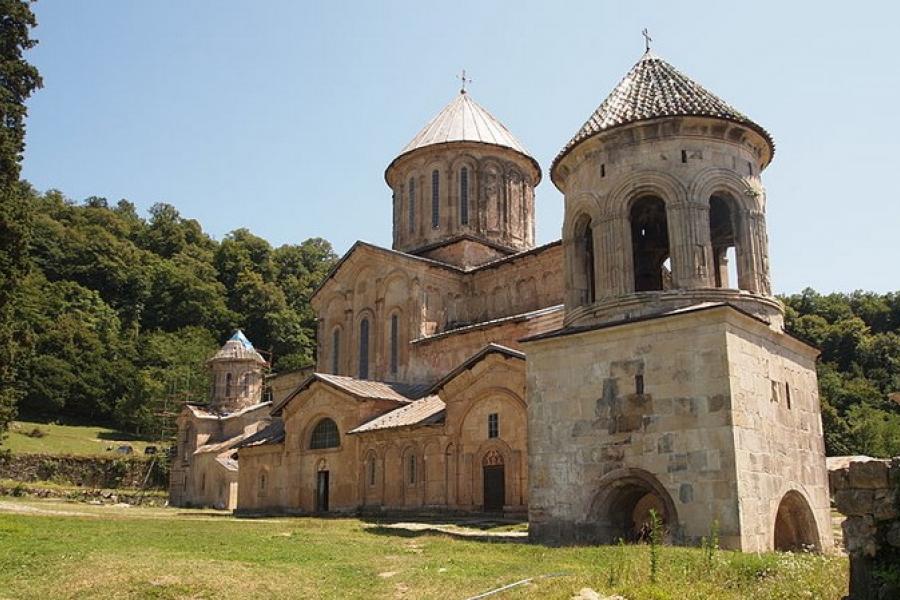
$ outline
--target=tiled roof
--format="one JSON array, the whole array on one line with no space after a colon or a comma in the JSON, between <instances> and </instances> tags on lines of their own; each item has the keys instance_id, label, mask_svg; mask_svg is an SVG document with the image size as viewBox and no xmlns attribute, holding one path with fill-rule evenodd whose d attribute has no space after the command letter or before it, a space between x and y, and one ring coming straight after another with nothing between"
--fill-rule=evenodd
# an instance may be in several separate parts
<instances>
[{"instance_id":1,"label":"tiled roof","mask_svg":"<svg viewBox=\"0 0 900 600\"><path fill-rule=\"evenodd\" d=\"M273 408L272 413L276 414L299 393L316 381L324 382L361 399L382 400L388 400L406 404L423 396L428 390L430 386L426 384L409 384L374 381L323 373L314 373L306 380L292 393L285 397L278 405Z\"/></svg>"},{"instance_id":2,"label":"tiled roof","mask_svg":"<svg viewBox=\"0 0 900 600\"><path fill-rule=\"evenodd\" d=\"M431 395L403 406L378 417L350 431L350 434L426 424L438 421L445 408L445 403L436 395Z\"/></svg>"},{"instance_id":3,"label":"tiled roof","mask_svg":"<svg viewBox=\"0 0 900 600\"><path fill-rule=\"evenodd\" d=\"M450 142L465 141L485 143L509 148L527 156L531 156L522 144L503 124L472 99L468 93L462 91L434 117L401 151L401 155L426 146Z\"/></svg>"},{"instance_id":4,"label":"tiled roof","mask_svg":"<svg viewBox=\"0 0 900 600\"><path fill-rule=\"evenodd\" d=\"M246 360L257 362L261 364L267 364L263 358L256 350L239 328L232 336L209 361Z\"/></svg>"},{"instance_id":5,"label":"tiled roof","mask_svg":"<svg viewBox=\"0 0 900 600\"><path fill-rule=\"evenodd\" d=\"M573 148L582 141L598 133L628 124L662 117L683 116L700 116L713 117L746 125L762 135L774 153L774 143L770 135L760 126L661 58L647 51L603 102L554 160L553 167Z\"/></svg>"},{"instance_id":6,"label":"tiled roof","mask_svg":"<svg viewBox=\"0 0 900 600\"><path fill-rule=\"evenodd\" d=\"M274 420L264 428L249 436L240 443L239 448L251 447L264 445L281 443L285 438L284 421L279 418Z\"/></svg>"}]
</instances>

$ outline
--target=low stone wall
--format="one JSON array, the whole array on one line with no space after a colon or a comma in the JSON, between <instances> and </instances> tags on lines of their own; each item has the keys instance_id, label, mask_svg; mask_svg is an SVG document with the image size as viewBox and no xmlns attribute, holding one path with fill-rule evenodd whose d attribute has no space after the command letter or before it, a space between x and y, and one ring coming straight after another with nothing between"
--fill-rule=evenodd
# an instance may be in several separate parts
<instances>
[{"instance_id":1,"label":"low stone wall","mask_svg":"<svg viewBox=\"0 0 900 600\"><path fill-rule=\"evenodd\" d=\"M843 468L834 469L830 473L831 494L836 508L848 518L843 522L844 544L850 556L850 600L883 600L900 598L900 456L892 459L853 461Z\"/></svg>"},{"instance_id":2,"label":"low stone wall","mask_svg":"<svg viewBox=\"0 0 900 600\"><path fill-rule=\"evenodd\" d=\"M90 488L62 488L58 489L19 482L11 485L0 482L0 496L46 498L100 505L113 504L123 504L149 506L165 506L168 497L159 491L150 491L146 493L139 490L109 490Z\"/></svg>"},{"instance_id":3,"label":"low stone wall","mask_svg":"<svg viewBox=\"0 0 900 600\"><path fill-rule=\"evenodd\" d=\"M82 456L0 453L0 479L10 479L23 482L48 481L90 488L140 488L147 477L146 487L150 489L163 489L167 488L168 469L163 456L151 466L152 460L141 457Z\"/></svg>"}]
</instances>

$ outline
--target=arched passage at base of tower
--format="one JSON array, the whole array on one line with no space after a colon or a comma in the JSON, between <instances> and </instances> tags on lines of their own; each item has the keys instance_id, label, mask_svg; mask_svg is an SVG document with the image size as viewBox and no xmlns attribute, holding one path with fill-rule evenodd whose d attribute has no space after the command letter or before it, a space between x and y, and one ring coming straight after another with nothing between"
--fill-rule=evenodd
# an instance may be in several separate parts
<instances>
[{"instance_id":1,"label":"arched passage at base of tower","mask_svg":"<svg viewBox=\"0 0 900 600\"><path fill-rule=\"evenodd\" d=\"M806 499L798 491L792 490L785 494L779 505L774 524L774 549L780 551L821 551L821 546L816 522L812 511Z\"/></svg>"},{"instance_id":2,"label":"arched passage at base of tower","mask_svg":"<svg viewBox=\"0 0 900 600\"><path fill-rule=\"evenodd\" d=\"M600 543L613 543L620 539L629 542L643 541L649 538L651 516L651 510L655 511L661 522L666 538L672 538L679 527L676 509L670 495L653 475L640 469L623 469L609 474L602 479L591 509L591 518L594 524L596 541Z\"/></svg>"}]
</instances>

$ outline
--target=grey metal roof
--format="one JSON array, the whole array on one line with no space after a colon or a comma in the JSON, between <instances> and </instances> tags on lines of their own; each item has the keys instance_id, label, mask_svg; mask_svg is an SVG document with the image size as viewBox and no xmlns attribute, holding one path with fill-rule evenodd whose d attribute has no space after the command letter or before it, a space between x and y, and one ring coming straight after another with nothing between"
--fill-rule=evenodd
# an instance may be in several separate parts
<instances>
[{"instance_id":1,"label":"grey metal roof","mask_svg":"<svg viewBox=\"0 0 900 600\"><path fill-rule=\"evenodd\" d=\"M325 383L363 400L388 400L403 404L409 403L423 396L431 386L427 384L410 384L357 379L358 378L316 372L306 379L295 391L288 395L277 405L273 407L272 414L276 415L301 392L317 381Z\"/></svg>"},{"instance_id":2,"label":"grey metal roof","mask_svg":"<svg viewBox=\"0 0 900 600\"><path fill-rule=\"evenodd\" d=\"M436 144L461 141L479 142L507 147L527 156L531 156L524 146L503 124L477 103L465 92L461 92L448 104L404 147L400 154L405 154L419 148Z\"/></svg>"},{"instance_id":3,"label":"grey metal roof","mask_svg":"<svg viewBox=\"0 0 900 600\"><path fill-rule=\"evenodd\" d=\"M648 50L603 102L554 160L552 169L573 148L582 141L598 133L636 122L665 117L682 116L702 116L718 118L748 126L763 136L774 154L774 143L768 132L749 118Z\"/></svg>"},{"instance_id":4,"label":"grey metal roof","mask_svg":"<svg viewBox=\"0 0 900 600\"><path fill-rule=\"evenodd\" d=\"M425 424L435 422L447 405L436 395L431 395L391 411L373 419L357 427L349 432L351 434Z\"/></svg>"},{"instance_id":5,"label":"grey metal roof","mask_svg":"<svg viewBox=\"0 0 900 600\"><path fill-rule=\"evenodd\" d=\"M246 437L240 444L238 448L252 447L256 446L281 443L285 438L284 424L282 419L276 418L269 424L255 433Z\"/></svg>"}]
</instances>

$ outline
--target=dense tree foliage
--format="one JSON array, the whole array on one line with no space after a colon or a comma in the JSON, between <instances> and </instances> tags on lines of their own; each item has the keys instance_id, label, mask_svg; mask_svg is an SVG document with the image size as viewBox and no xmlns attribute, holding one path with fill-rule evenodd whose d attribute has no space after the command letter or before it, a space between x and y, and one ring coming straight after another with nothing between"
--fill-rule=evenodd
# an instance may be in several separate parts
<instances>
[{"instance_id":1,"label":"dense tree foliage","mask_svg":"<svg viewBox=\"0 0 900 600\"><path fill-rule=\"evenodd\" d=\"M829 455L864 454L875 456L900 455L900 293L877 294L869 292L839 293L821 295L807 288L802 293L782 298L786 306L786 326L789 331L822 349L818 371L826 445Z\"/></svg>"},{"instance_id":2,"label":"dense tree foliage","mask_svg":"<svg viewBox=\"0 0 900 600\"><path fill-rule=\"evenodd\" d=\"M24 185L23 190L32 209L30 273L19 286L23 300L17 308L16 321L27 325L35 350L23 363L19 380L24 394L18 405L23 414L101 421L139 431L155 430L163 425L158 416L166 407L173 412L184 400L203 401L209 388L204 362L236 327L240 327L271 360L276 370L293 369L313 361L315 319L309 305L310 295L337 259L329 243L319 238L277 248L242 228L218 242L209 237L196 221L183 218L173 206L159 203L150 209L148 219L141 218L131 203L123 200L112 206L103 198L92 197L77 205L54 190L40 195Z\"/></svg>"},{"instance_id":3,"label":"dense tree foliage","mask_svg":"<svg viewBox=\"0 0 900 600\"><path fill-rule=\"evenodd\" d=\"M24 148L26 107L25 102L42 84L38 70L23 59L23 53L37 43L30 36L31 30L37 23L28 3L20 0L0 0L0 438L15 413L15 406L20 390L18 384L18 364L28 355L30 345L27 330L14 317L20 298L21 283L27 277L30 264L28 258L31 212L19 181L21 159Z\"/></svg>"}]
</instances>

